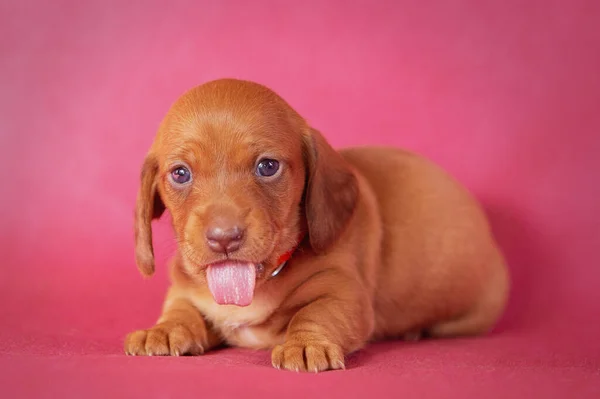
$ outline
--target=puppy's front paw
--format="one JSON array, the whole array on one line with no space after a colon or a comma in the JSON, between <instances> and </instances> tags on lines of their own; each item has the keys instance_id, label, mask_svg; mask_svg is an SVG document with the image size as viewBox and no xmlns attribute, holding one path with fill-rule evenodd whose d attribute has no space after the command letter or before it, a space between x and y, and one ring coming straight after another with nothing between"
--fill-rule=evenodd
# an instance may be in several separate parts
<instances>
[{"instance_id":1,"label":"puppy's front paw","mask_svg":"<svg viewBox=\"0 0 600 399\"><path fill-rule=\"evenodd\" d=\"M344 359L344 354L342 348L338 345L325 342L298 342L291 340L275 347L272 352L272 363L275 368L296 371L318 372L328 370L345 368Z\"/></svg>"},{"instance_id":2,"label":"puppy's front paw","mask_svg":"<svg viewBox=\"0 0 600 399\"><path fill-rule=\"evenodd\" d=\"M125 340L124 348L127 355L136 355L161 356L198 355L204 353L204 349L202 345L194 339L192 332L182 324L172 323L161 323L147 330L141 330L130 333Z\"/></svg>"}]
</instances>

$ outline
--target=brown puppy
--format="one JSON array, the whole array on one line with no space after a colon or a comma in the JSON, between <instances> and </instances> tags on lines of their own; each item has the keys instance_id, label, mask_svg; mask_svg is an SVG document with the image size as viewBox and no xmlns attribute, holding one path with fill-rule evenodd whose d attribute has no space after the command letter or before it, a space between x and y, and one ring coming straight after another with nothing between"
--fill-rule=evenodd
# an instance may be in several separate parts
<instances>
[{"instance_id":1,"label":"brown puppy","mask_svg":"<svg viewBox=\"0 0 600 399\"><path fill-rule=\"evenodd\" d=\"M174 104L163 121L144 164L136 212L136 257L140 271L148 277L154 270L151 221L169 209L179 249L171 263L172 285L167 295L161 317L153 328L130 333L125 342L125 352L132 355L166 355L199 354L221 344L255 348L272 348L273 366L301 372L344 368L344 356L372 340L390 337L418 338L423 333L437 338L488 332L504 309L508 290L508 278L504 261L493 239L485 217L475 200L439 168L417 155L391 148L356 148L337 152L277 94L259 84L235 80L217 80L190 90Z\"/></svg>"}]
</instances>

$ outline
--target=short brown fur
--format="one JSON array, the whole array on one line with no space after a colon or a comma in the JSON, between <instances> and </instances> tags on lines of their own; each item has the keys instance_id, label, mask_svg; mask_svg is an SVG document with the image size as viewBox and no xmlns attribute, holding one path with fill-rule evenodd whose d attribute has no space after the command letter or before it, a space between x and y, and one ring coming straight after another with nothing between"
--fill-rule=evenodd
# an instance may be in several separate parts
<instances>
[{"instance_id":1,"label":"short brown fur","mask_svg":"<svg viewBox=\"0 0 600 399\"><path fill-rule=\"evenodd\" d=\"M125 340L125 352L132 355L167 355L200 354L222 344L271 350L274 367L299 371L319 371L344 368L344 356L363 347L368 341L386 338L416 339L423 334L440 337L482 334L490 330L501 315L507 298L509 282L506 266L479 205L466 190L435 165L420 156L398 149L366 147L335 151L320 133L308 125L283 99L265 87L251 82L227 79L210 82L187 92L174 104L163 121L142 169L142 182L136 207L136 261L142 274L149 276L154 272L151 221L169 209L179 249L170 264L172 283L156 326L131 333ZM206 265L229 258L261 264L251 305L243 307L216 304L206 285ZM241 248L230 254L218 254L208 248L202 233L214 217L224 214L242 221L247 230ZM260 181L254 172L257 160L266 156L280 160L282 174L269 181ZM193 180L186 188L176 187L168 179L173 166L184 164L192 171ZM296 246L298 237L305 237L282 272L273 278L278 256Z\"/></svg>"}]
</instances>

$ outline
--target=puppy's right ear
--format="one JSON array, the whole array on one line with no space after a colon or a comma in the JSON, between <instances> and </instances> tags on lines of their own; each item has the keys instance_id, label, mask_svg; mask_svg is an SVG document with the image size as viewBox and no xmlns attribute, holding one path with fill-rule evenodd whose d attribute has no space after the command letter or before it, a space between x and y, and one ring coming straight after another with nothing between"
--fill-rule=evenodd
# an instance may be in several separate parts
<instances>
[{"instance_id":1,"label":"puppy's right ear","mask_svg":"<svg viewBox=\"0 0 600 399\"><path fill-rule=\"evenodd\" d=\"M158 218L162 215L165 209L164 203L161 199L157 189L158 161L151 153L146 158L143 165L141 175L141 185L137 199L135 213L135 243L136 261L139 271L145 276L150 276L154 273L155 265L152 240L152 228L151 223L153 219Z\"/></svg>"}]
</instances>

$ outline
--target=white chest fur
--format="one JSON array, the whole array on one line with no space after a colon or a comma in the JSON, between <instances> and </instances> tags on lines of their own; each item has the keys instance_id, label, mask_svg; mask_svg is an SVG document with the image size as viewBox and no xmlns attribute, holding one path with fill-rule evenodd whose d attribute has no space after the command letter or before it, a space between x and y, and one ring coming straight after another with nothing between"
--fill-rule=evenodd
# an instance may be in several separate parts
<instances>
[{"instance_id":1,"label":"white chest fur","mask_svg":"<svg viewBox=\"0 0 600 399\"><path fill-rule=\"evenodd\" d=\"M194 297L190 298L194 304L222 335L228 343L235 346L259 349L272 347L275 343L279 343L283 338L278 336L268 329L260 325L270 318L279 304L270 298L257 296L249 306L244 307L240 307L228 305L218 305L212 298L200 297Z\"/></svg>"}]
</instances>

